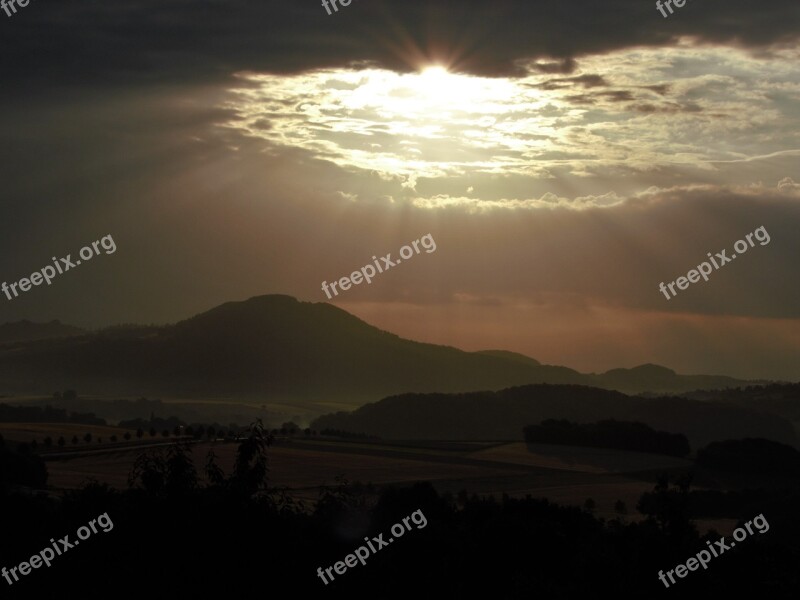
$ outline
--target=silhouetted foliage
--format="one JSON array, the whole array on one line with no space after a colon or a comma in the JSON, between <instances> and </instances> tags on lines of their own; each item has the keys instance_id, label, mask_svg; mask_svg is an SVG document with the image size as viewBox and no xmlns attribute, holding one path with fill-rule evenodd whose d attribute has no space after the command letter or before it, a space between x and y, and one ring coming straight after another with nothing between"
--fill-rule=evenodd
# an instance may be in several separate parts
<instances>
[{"instance_id":1,"label":"silhouetted foliage","mask_svg":"<svg viewBox=\"0 0 800 600\"><path fill-rule=\"evenodd\" d=\"M292 435L298 432L300 428L296 423L290 421L285 423L281 427L281 431L289 434Z\"/></svg>"},{"instance_id":2,"label":"silhouetted foliage","mask_svg":"<svg viewBox=\"0 0 800 600\"><path fill-rule=\"evenodd\" d=\"M714 442L698 451L696 462L703 467L740 472L765 473L800 476L800 451L788 445L764 439L745 438L747 439Z\"/></svg>"},{"instance_id":3,"label":"silhouetted foliage","mask_svg":"<svg viewBox=\"0 0 800 600\"><path fill-rule=\"evenodd\" d=\"M689 506L689 489L692 479L690 475L679 476L671 489L667 475L660 475L653 492L643 494L637 505L637 510L658 526L660 530L670 537L685 540L695 536L697 532L695 526L691 521L691 516Z\"/></svg>"},{"instance_id":4,"label":"silhouetted foliage","mask_svg":"<svg viewBox=\"0 0 800 600\"><path fill-rule=\"evenodd\" d=\"M528 425L523 429L526 443L543 443L616 449L663 454L682 457L688 454L690 450L688 442L684 435L657 431L642 423L611 420L605 420L595 423L583 424L573 423L567 420L548 419L537 425Z\"/></svg>"},{"instance_id":5,"label":"silhouetted foliage","mask_svg":"<svg viewBox=\"0 0 800 600\"><path fill-rule=\"evenodd\" d=\"M352 439L361 439L363 440L380 439L376 436L372 436L362 433L355 433L336 429L332 429L328 428L320 431L320 435L324 435L328 436L345 438Z\"/></svg>"},{"instance_id":6,"label":"silhouetted foliage","mask_svg":"<svg viewBox=\"0 0 800 600\"><path fill-rule=\"evenodd\" d=\"M457 505L450 494L439 495L430 483L377 489L338 477L332 487L324 487L313 509L281 501L280 492L266 486L266 466L270 437L257 423L238 448L233 471L227 477L208 453L205 485L198 479L188 444L179 442L140 454L130 475L131 488L120 492L93 481L58 500L9 494L2 497L0 564L15 564L27 539L34 553L39 542L72 530L106 511L115 524L111 534L99 533L79 549L71 563L63 562L24 580L26 598L55 598L66 589L81 589L89 577L104 586L122 581L121 597L146 597L149 590L158 589L157 597L230 596L231 581L259 584L265 563L275 575L269 582L270 593L307 597L354 598L444 598L479 597L518 600L533 598L645 598L674 596L675 590L665 590L655 575L691 557L720 535L699 536L684 510L690 482L685 478L672 487L663 477L652 493L643 496L647 518L626 523L618 518L606 523L580 507L558 506L544 499L502 497L495 500L459 491ZM772 527L767 535L756 535L679 584L688 597L760 594L766 598L793 598L798 582L800 518L796 516L799 491L781 494L761 490L751 499L766 508L736 516L750 520L762 510ZM379 536L394 541L343 575L337 572L327 586L315 575L316 566L331 567L354 550ZM399 541L390 528L416 512L425 520L406 519L408 529ZM109 594L105 586L98 594L86 587L87 598ZM221 581L201 574L225 574Z\"/></svg>"},{"instance_id":7,"label":"silhouetted foliage","mask_svg":"<svg viewBox=\"0 0 800 600\"><path fill-rule=\"evenodd\" d=\"M33 453L31 445L25 444L19 444L15 451L8 447L0 434L0 490L5 491L7 486L11 484L22 485L35 488L44 488L47 480L47 473L44 462L40 457Z\"/></svg>"}]
</instances>

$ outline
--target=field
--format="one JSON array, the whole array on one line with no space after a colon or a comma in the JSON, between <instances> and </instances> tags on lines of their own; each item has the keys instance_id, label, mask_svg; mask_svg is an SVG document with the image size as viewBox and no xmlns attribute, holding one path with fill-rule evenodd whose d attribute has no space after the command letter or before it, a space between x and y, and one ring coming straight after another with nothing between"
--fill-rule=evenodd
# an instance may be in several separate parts
<instances>
[{"instance_id":1,"label":"field","mask_svg":"<svg viewBox=\"0 0 800 600\"><path fill-rule=\"evenodd\" d=\"M429 481L441 492L447 491L456 494L464 488L470 493L500 495L546 497L558 503L582 506L588 497L595 501L597 514L609 518L615 517L614 504L621 499L632 514L641 493L652 490L653 478L646 473L656 470L679 470L689 465L689 461L662 456L593 449L539 445L528 447L523 443L478 444L433 442L426 447L423 443L404 444L374 443L296 438L278 440L269 453L271 482L275 485L289 487L294 497L313 502L318 496L320 484L333 484L336 475L344 475L348 480L383 485ZM98 450L89 456L53 458L47 461L51 486L57 490L74 488L90 477L119 488L126 486L128 472L141 449L128 448L111 451ZM224 470L230 471L236 447L234 443L203 442L192 445L192 453L198 466L202 465L209 450L213 450Z\"/></svg>"}]
</instances>

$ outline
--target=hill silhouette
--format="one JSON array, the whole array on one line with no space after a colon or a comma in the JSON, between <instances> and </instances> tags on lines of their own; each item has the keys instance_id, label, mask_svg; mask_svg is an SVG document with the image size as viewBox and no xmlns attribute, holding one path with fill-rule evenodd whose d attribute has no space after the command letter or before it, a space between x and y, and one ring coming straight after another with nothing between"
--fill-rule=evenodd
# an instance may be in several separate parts
<instances>
[{"instance_id":1,"label":"hill silhouette","mask_svg":"<svg viewBox=\"0 0 800 600\"><path fill-rule=\"evenodd\" d=\"M80 328L64 324L57 320L54 320L48 323L36 323L24 319L16 322L11 322L0 325L0 344L25 341L30 341L84 335L86 331Z\"/></svg>"},{"instance_id":2,"label":"hill silhouette","mask_svg":"<svg viewBox=\"0 0 800 600\"><path fill-rule=\"evenodd\" d=\"M686 434L693 449L720 440L753 437L765 438L793 445L797 441L791 422L776 416L716 402L703 402L677 397L664 397L649 399L628 396L619 392L574 385L555 385L541 384L515 387L495 392L488 391L459 394L405 394L386 398L378 402L365 405L350 413L340 412L319 417L311 424L314 429L330 428L394 439L491 440L523 440L523 426L549 419L565 419L583 424L606 419L638 421L660 431Z\"/></svg>"},{"instance_id":3,"label":"hill silhouette","mask_svg":"<svg viewBox=\"0 0 800 600\"><path fill-rule=\"evenodd\" d=\"M10 391L45 393L67 386L88 394L167 394L189 397L201 396L267 398L274 400L334 401L357 405L402 392L460 392L503 389L510 386L540 383L591 385L628 391L686 391L697 388L697 376L682 376L662 367L646 366L628 370L620 369L601 375L585 375L566 367L543 365L528 357L506 351L466 352L452 347L415 342L381 330L328 303L301 302L287 295L269 295L238 302L229 302L174 325L159 327L130 326L110 328L76 338L43 340L18 344L12 349L0 347L0 386ZM723 388L748 383L725 377L705 377L707 387Z\"/></svg>"}]
</instances>

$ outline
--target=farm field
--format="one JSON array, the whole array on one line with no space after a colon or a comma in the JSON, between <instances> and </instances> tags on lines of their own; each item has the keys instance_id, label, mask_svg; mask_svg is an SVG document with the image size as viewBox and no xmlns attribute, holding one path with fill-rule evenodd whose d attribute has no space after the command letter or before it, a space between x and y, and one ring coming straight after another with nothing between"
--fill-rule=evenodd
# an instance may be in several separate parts
<instances>
[{"instance_id":1,"label":"farm field","mask_svg":"<svg viewBox=\"0 0 800 600\"><path fill-rule=\"evenodd\" d=\"M601 452L599 460L591 461L594 449L550 446L537 449L527 463L525 443L501 443L486 449L486 444L474 445L467 443L430 443L433 448L411 447L384 442L366 443L347 441L292 439L278 441L270 450L270 479L273 485L289 488L293 496L306 501L316 501L321 484L332 485L337 475L343 475L350 481L370 482L379 486L429 480L440 492L449 491L456 495L462 489L475 494L545 497L560 504L582 506L588 497L595 501L597 514L609 518L615 517L614 504L621 499L635 518L634 509L640 495L653 489L652 478L623 473L626 469L636 471L683 467L691 463L660 456L620 452L611 457ZM140 449L127 448L71 458L54 458L47 461L50 486L56 490L76 488L89 477L121 489L127 485L127 476ZM203 465L209 449L213 451L223 469L229 473L237 446L233 443L201 442L192 445L192 454L199 468ZM605 465L605 471L599 470L598 464Z\"/></svg>"}]
</instances>

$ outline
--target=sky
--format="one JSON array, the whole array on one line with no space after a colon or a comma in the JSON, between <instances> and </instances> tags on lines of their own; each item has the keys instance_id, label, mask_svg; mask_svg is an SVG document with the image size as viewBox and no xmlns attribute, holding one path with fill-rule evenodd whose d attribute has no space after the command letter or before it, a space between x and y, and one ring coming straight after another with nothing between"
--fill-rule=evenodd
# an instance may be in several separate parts
<instances>
[{"instance_id":1,"label":"sky","mask_svg":"<svg viewBox=\"0 0 800 600\"><path fill-rule=\"evenodd\" d=\"M800 238L800 5L793 1L690 0L665 19L652 2L569 0L526 2L357 0L329 15L317 0L128 0L112 1L35 0L9 17L0 11L0 177L0 281L14 282L110 234L118 247L10 300L0 294L0 321L56 319L91 329L118 323L175 323L227 301L280 292L310 302L329 302L402 337L472 350L502 348L591 373L655 362L682 372L800 381ZM320 284L337 280L430 233L436 252L424 252L329 300ZM738 257L667 299L658 284L674 282L722 250ZM738 254L733 245L761 227L763 233Z\"/></svg>"}]
</instances>

